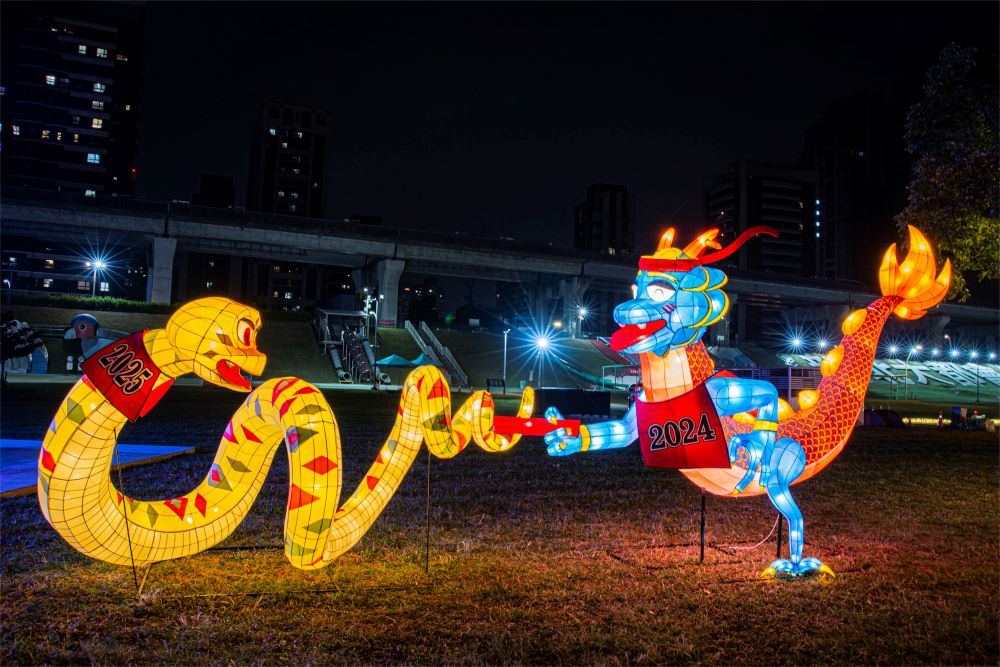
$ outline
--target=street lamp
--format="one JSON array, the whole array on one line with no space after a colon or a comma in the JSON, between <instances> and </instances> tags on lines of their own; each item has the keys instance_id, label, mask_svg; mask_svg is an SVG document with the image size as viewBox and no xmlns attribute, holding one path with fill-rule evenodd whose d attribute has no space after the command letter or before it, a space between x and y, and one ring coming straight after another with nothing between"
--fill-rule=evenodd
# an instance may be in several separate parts
<instances>
[{"instance_id":1,"label":"street lamp","mask_svg":"<svg viewBox=\"0 0 1000 667\"><path fill-rule=\"evenodd\" d=\"M587 307L582 305L577 307L578 324L577 331L578 337L582 337L582 329L584 321L588 315L588 311Z\"/></svg>"},{"instance_id":2,"label":"street lamp","mask_svg":"<svg viewBox=\"0 0 1000 667\"><path fill-rule=\"evenodd\" d=\"M980 375L978 357L978 353L975 349L970 352L970 359L975 360L976 364L976 403L978 404L980 400Z\"/></svg>"},{"instance_id":3,"label":"street lamp","mask_svg":"<svg viewBox=\"0 0 1000 667\"><path fill-rule=\"evenodd\" d=\"M506 393L507 360L508 333L510 333L510 329L508 328L503 331L504 338L503 359L503 363L502 376L504 384L504 390Z\"/></svg>"},{"instance_id":4,"label":"street lamp","mask_svg":"<svg viewBox=\"0 0 1000 667\"><path fill-rule=\"evenodd\" d=\"M543 379L543 371L544 365L543 356L550 346L550 339L544 334L536 337L535 341L538 357L539 378L538 383L540 389L544 388Z\"/></svg>"},{"instance_id":5,"label":"street lamp","mask_svg":"<svg viewBox=\"0 0 1000 667\"><path fill-rule=\"evenodd\" d=\"M96 297L96 292L97 274L98 270L104 270L108 265L102 260L97 259L86 262L86 266L93 269L92 292L92 297Z\"/></svg>"},{"instance_id":6,"label":"street lamp","mask_svg":"<svg viewBox=\"0 0 1000 667\"><path fill-rule=\"evenodd\" d=\"M909 398L908 385L909 384L908 377L908 364L911 356L915 355L919 356L919 352L923 349L922 345L919 344L911 346L906 358L904 366L904 400Z\"/></svg>"}]
</instances>

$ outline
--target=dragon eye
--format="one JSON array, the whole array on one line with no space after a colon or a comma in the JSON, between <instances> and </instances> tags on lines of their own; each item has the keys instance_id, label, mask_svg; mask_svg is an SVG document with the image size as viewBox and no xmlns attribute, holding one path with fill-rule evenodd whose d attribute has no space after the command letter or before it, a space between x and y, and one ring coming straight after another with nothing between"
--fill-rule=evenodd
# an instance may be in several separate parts
<instances>
[{"instance_id":1,"label":"dragon eye","mask_svg":"<svg viewBox=\"0 0 1000 667\"><path fill-rule=\"evenodd\" d=\"M664 283L657 282L649 284L646 288L646 295L652 300L658 302L664 302L671 298L676 291Z\"/></svg>"},{"instance_id":2,"label":"dragon eye","mask_svg":"<svg viewBox=\"0 0 1000 667\"><path fill-rule=\"evenodd\" d=\"M250 346L251 342L251 338L253 331L253 324L248 320L242 319L238 321L237 338L246 346Z\"/></svg>"}]
</instances>

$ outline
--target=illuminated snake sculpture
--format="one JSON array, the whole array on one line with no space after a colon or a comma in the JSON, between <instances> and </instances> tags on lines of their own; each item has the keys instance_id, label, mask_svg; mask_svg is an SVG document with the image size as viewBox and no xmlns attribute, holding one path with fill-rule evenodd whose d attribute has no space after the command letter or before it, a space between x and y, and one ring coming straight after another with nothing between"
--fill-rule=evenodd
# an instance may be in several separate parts
<instances>
[{"instance_id":1,"label":"illuminated snake sculpture","mask_svg":"<svg viewBox=\"0 0 1000 667\"><path fill-rule=\"evenodd\" d=\"M38 496L45 519L75 548L91 557L116 564L147 564L203 552L232 533L249 511L266 477L278 444L285 443L289 457L290 479L284 541L286 558L296 567L307 570L324 567L359 541L387 504L416 457L422 441L437 458L453 458L472 440L491 453L511 448L521 437L493 432L494 404L488 392L474 392L452 419L450 390L440 371L431 366L419 367L407 377L392 431L357 490L338 508L341 483L341 447L336 419L324 397L312 384L296 378L270 379L254 390L240 371L260 376L267 357L256 348L261 321L258 311L228 299L213 297L185 304L171 316L164 329L147 331L123 339L94 354L84 365L85 375L74 385L54 416L40 452ZM250 394L228 422L215 459L204 481L190 493L176 498L152 501L131 499L113 486L109 475L119 433L127 421L146 414L178 377L191 372L211 384ZM532 414L533 390L526 388L517 414L523 419Z\"/></svg>"},{"instance_id":2,"label":"illuminated snake sculpture","mask_svg":"<svg viewBox=\"0 0 1000 667\"><path fill-rule=\"evenodd\" d=\"M871 376L879 336L891 313L911 321L942 300L948 289L952 269L947 261L938 277L932 248L921 232L910 226L909 252L902 264L898 264L895 244L887 250L878 276L883 297L847 316L842 325L844 339L821 361L822 380L816 390L801 391L797 413L779 397L773 384L717 373L701 339L706 328L726 315L730 301L722 289L728 280L723 272L704 266L731 255L738 247L758 233L778 235L772 228L751 228L723 250L715 240L719 230L709 230L683 249L673 248L674 229L667 230L655 255L641 257L632 299L617 306L613 315L620 328L611 339L612 348L637 354L641 360L642 391L623 419L582 426L576 435L556 428L545 436L549 454L555 456L627 446L638 439L646 464L654 467L679 468L694 484L714 494L750 496L765 493L789 524L790 560L777 559L763 572L763 576L792 576L814 571L833 572L817 558L802 558L805 522L790 493L790 485L808 479L830 464L843 448L856 423ZM545 413L552 420L560 415L551 407ZM702 257L707 246L720 250Z\"/></svg>"}]
</instances>

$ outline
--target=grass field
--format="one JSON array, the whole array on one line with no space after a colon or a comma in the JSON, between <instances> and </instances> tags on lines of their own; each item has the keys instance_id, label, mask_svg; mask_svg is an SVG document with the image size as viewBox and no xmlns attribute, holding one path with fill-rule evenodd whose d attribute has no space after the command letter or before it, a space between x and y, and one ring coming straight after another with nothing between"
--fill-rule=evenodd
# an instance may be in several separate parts
<instances>
[{"instance_id":1,"label":"grass field","mask_svg":"<svg viewBox=\"0 0 1000 667\"><path fill-rule=\"evenodd\" d=\"M304 574L287 564L280 549L288 466L281 454L246 522L219 549L154 566L138 598L131 569L98 563L74 551L44 522L34 497L2 499L2 577L0 591L0 663L205 664L335 663L508 664L997 664L1000 582L998 446L995 434L909 429L859 429L837 462L793 491L806 516L806 554L820 557L838 573L837 578L765 583L754 576L774 558L774 538L753 549L772 529L776 514L765 499L707 498L707 561L697 564L700 493L678 473L645 469L635 448L552 460L538 438L526 439L505 455L488 455L474 448L452 460L431 462L429 573L424 573L426 464L419 462L367 537L324 571ZM138 498L167 498L191 489L206 472L223 427L242 396L210 388L176 387L148 419L126 428L122 441L198 445L197 455L124 471L124 488ZM383 440L395 409L395 397L379 392L333 392L326 394L338 417L344 438L345 489L358 482ZM21 386L2 394L2 433L9 438L40 438L66 387ZM501 400L500 411L511 415L513 403Z\"/></svg>"}]
</instances>

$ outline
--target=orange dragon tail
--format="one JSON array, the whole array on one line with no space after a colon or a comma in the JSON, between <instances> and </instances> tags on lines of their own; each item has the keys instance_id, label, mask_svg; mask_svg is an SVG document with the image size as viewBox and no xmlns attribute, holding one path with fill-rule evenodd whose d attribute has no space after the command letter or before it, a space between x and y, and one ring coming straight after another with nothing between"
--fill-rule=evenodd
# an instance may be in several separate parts
<instances>
[{"instance_id":1,"label":"orange dragon tail","mask_svg":"<svg viewBox=\"0 0 1000 667\"><path fill-rule=\"evenodd\" d=\"M910 226L909 250L902 264L898 263L895 243L885 253L879 273L880 286L883 296L865 308L852 311L842 323L843 340L826 354L821 364L822 380L816 390L804 390L799 393L799 410L795 411L781 400L777 437L789 437L798 441L806 453L806 467L795 483L811 477L828 465L841 451L856 424L870 380L880 334L892 312L902 319L917 320L942 300L950 287L951 275L950 261L946 261L940 273L935 276L936 266L932 246L919 230ZM732 469L715 471L692 471L688 476L698 477L697 483L713 493L728 494L744 470L734 465ZM721 418L727 437L752 430L753 417L737 415ZM744 491L743 496L764 491L754 482Z\"/></svg>"},{"instance_id":2,"label":"orange dragon tail","mask_svg":"<svg viewBox=\"0 0 1000 667\"><path fill-rule=\"evenodd\" d=\"M924 235L915 227L909 226L909 250L902 264L898 263L895 243L885 253L879 273L879 283L883 296L864 309L855 310L846 317L842 325L843 340L825 356L821 364L823 379L816 391L802 391L799 396L800 410L789 418L784 430L779 423L779 437L785 435L797 438L807 453L807 468L800 479L808 478L830 463L846 443L860 412L869 383L880 334L891 313L908 320L918 319L944 298L950 286L952 266L948 260L935 278L936 265L932 247Z\"/></svg>"}]
</instances>

